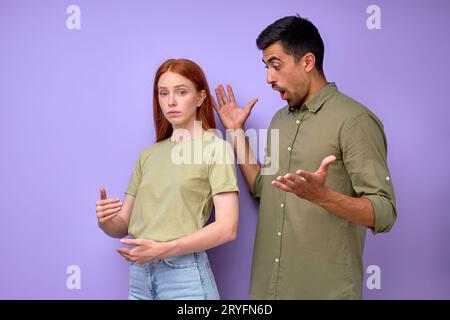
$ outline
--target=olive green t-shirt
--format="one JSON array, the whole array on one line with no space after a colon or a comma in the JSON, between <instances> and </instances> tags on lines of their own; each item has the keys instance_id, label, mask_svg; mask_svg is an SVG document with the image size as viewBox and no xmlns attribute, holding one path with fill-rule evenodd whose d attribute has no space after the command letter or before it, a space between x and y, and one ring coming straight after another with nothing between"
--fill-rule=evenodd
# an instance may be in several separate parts
<instances>
[{"instance_id":1,"label":"olive green t-shirt","mask_svg":"<svg viewBox=\"0 0 450 320\"><path fill-rule=\"evenodd\" d=\"M177 143L172 142L169 138L161 141L143 150L137 160L126 193L135 197L135 199L128 231L134 238L149 239L161 242L173 240L193 233L203 227L209 219L213 205L213 196L219 193L239 191L237 182L234 155L231 145L211 132L204 132L200 138Z\"/></svg>"}]
</instances>

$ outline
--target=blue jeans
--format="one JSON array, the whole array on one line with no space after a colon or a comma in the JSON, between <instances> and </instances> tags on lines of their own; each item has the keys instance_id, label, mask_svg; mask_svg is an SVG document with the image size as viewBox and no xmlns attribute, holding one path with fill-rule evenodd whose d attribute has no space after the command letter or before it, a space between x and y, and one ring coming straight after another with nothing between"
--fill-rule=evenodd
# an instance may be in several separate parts
<instances>
[{"instance_id":1,"label":"blue jeans","mask_svg":"<svg viewBox=\"0 0 450 320\"><path fill-rule=\"evenodd\" d=\"M199 252L156 260L146 264L142 265L131 263L129 270L129 290L128 299L133 300L216 300L220 299L212 271L206 253L202 251Z\"/></svg>"}]
</instances>

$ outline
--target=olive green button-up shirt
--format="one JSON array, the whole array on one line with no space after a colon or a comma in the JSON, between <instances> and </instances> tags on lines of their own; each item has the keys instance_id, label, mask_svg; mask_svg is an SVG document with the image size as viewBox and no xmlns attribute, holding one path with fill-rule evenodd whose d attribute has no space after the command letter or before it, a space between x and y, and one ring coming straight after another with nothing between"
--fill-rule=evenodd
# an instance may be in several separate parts
<instances>
[{"instance_id":1,"label":"olive green button-up shirt","mask_svg":"<svg viewBox=\"0 0 450 320\"><path fill-rule=\"evenodd\" d=\"M363 197L371 200L375 215L375 227L371 229L373 233L388 232L396 220L395 196L386 159L387 145L382 123L370 110L338 91L334 82L324 87L299 109L284 107L276 113L270 124L266 152L266 160L273 154L271 128L279 131L279 170L273 174L264 175L260 170L255 180L252 195L260 199L259 215L254 250L251 279L250 295L257 299L362 299L363 267L363 254L366 228L339 217L314 204L295 195L273 187L271 183L277 176L303 169L310 172L316 172L325 156L336 155L336 161L329 166L326 185L335 191L354 197ZM262 168L269 166L266 161Z\"/></svg>"}]
</instances>

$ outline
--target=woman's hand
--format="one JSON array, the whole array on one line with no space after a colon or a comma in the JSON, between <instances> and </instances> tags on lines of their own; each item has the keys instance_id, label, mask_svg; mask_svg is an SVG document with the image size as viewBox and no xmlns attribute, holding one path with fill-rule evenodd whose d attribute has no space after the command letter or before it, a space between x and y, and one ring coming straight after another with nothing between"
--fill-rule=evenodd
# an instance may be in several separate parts
<instances>
[{"instance_id":1,"label":"woman's hand","mask_svg":"<svg viewBox=\"0 0 450 320\"><path fill-rule=\"evenodd\" d=\"M117 198L113 198L107 199L105 187L100 187L100 200L96 202L96 215L98 220L101 225L113 218L118 214L122 207L122 202Z\"/></svg>"},{"instance_id":2,"label":"woman's hand","mask_svg":"<svg viewBox=\"0 0 450 320\"><path fill-rule=\"evenodd\" d=\"M122 256L129 262L140 264L145 264L164 257L164 254L167 250L167 243L143 239L122 239L120 243L136 246L132 248L120 248L116 249L121 256Z\"/></svg>"}]
</instances>

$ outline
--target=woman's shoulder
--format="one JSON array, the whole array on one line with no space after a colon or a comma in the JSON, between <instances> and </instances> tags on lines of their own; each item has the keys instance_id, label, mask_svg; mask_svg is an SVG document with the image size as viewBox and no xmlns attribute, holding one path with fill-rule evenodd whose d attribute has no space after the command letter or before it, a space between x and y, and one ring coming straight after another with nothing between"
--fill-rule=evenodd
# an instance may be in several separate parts
<instances>
[{"instance_id":1,"label":"woman's shoulder","mask_svg":"<svg viewBox=\"0 0 450 320\"><path fill-rule=\"evenodd\" d=\"M168 139L165 139L150 145L141 150L140 155L139 153L139 158L141 161L145 161L148 157L150 157L152 153L156 152L159 150L167 143Z\"/></svg>"},{"instance_id":2,"label":"woman's shoulder","mask_svg":"<svg viewBox=\"0 0 450 320\"><path fill-rule=\"evenodd\" d=\"M216 130L212 131L213 130L204 132L208 142L208 148L210 155L210 157L217 161L221 162L221 160L225 162L233 162L234 160L233 158L234 154L233 149L231 143L224 139L220 131ZM213 147L210 146L213 145Z\"/></svg>"}]
</instances>

